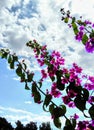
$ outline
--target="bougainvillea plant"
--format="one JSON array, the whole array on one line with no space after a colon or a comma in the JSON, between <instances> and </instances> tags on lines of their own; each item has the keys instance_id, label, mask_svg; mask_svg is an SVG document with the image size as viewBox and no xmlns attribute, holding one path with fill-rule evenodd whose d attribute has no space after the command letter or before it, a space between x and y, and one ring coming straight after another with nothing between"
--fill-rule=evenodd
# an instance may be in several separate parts
<instances>
[{"instance_id":1,"label":"bougainvillea plant","mask_svg":"<svg viewBox=\"0 0 94 130\"><path fill-rule=\"evenodd\" d=\"M70 68L66 68L65 65L65 61L64 57L62 57L60 53L56 51L49 52L47 51L47 47L46 45L42 46L35 40L31 41L29 41L26 45L32 49L34 51L35 57L37 61L41 68L40 72L41 76L39 80L37 81L35 80L33 72L28 71L27 66L24 60L20 61L19 62L19 57L15 54L11 54L9 50L7 49L2 49L0 50L0 54L1 58L5 58L8 62L11 69L15 69L17 75L20 79L20 81L25 83L25 89L31 91L32 98L33 98L35 103L42 104L43 104L43 110L49 112L54 123L54 124L57 128L61 128L61 116L65 121L64 128L62 129L67 130L84 130L87 128L94 129L94 98L93 94L94 90L94 76L88 76L83 74L83 71L81 67L80 67L75 63L72 64ZM81 111L86 120L80 121L79 119L79 115L75 114L77 113L72 113L72 114L69 118L67 114L68 113L70 109L68 108L76 108L80 111ZM44 91L42 89L43 83L48 77L51 81L51 86ZM61 102L59 105L54 102L54 99L60 100ZM44 95L44 100L43 98L42 94ZM86 113L87 110L88 116ZM86 79L86 82L82 82L85 81Z\"/></svg>"},{"instance_id":2,"label":"bougainvillea plant","mask_svg":"<svg viewBox=\"0 0 94 130\"><path fill-rule=\"evenodd\" d=\"M64 8L63 8L59 11L61 11L62 17L62 21L63 21L68 24L69 28L72 28L74 32L75 36L75 39L80 42L81 41L85 46L86 51L89 53L93 53L94 51L94 23L90 22L92 21L87 20L83 20L81 15L80 19L76 19L75 17L72 17L69 10L65 12Z\"/></svg>"}]
</instances>

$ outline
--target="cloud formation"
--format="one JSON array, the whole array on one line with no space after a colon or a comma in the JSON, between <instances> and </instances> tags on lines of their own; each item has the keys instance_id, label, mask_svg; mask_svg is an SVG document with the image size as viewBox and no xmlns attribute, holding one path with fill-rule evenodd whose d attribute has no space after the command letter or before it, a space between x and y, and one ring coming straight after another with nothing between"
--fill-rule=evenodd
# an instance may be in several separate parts
<instances>
[{"instance_id":1,"label":"cloud formation","mask_svg":"<svg viewBox=\"0 0 94 130\"><path fill-rule=\"evenodd\" d=\"M89 62L85 62L87 61L85 60L92 59L94 55L90 55L85 53L84 46L74 40L74 36L72 31L71 29L69 30L67 26L61 20L60 8L64 7L66 10L69 9L73 15L79 18L80 14L81 15L85 18L92 20L93 20L93 16L94 4L93 0L90 1L92 2L88 2L88 0L76 0L71 1L71 0L64 1L52 0L53 1L48 0L44 1L38 0L33 1L29 0L19 0L15 1L9 0L4 0L0 5L1 6L0 19L0 23L1 27L0 28L1 32L0 37L0 46L9 48L13 51L22 56L32 57L33 55L32 51L25 46L25 43L32 39L36 39L40 44L47 44L49 50L51 50L55 49L61 52L64 56L66 60L66 64L68 65L72 63L72 62L76 62L81 66L83 66L85 70L86 69L91 72L94 68L90 69L88 67L89 64L93 64L93 60L89 60ZM35 60L33 64L36 64ZM85 65L83 65L83 60ZM37 68L35 69L38 69L38 65Z\"/></svg>"}]
</instances>

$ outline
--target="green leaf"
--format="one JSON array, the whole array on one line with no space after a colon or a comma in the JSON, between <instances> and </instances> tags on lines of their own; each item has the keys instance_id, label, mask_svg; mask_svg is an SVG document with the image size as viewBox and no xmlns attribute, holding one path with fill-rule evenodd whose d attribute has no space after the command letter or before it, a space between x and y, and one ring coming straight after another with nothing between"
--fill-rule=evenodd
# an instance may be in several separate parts
<instances>
[{"instance_id":1,"label":"green leaf","mask_svg":"<svg viewBox=\"0 0 94 130\"><path fill-rule=\"evenodd\" d=\"M76 119L72 119L72 125L74 129L76 126Z\"/></svg>"},{"instance_id":2,"label":"green leaf","mask_svg":"<svg viewBox=\"0 0 94 130\"><path fill-rule=\"evenodd\" d=\"M27 78L28 82L31 82L33 78L33 74L31 73L27 75Z\"/></svg>"},{"instance_id":3,"label":"green leaf","mask_svg":"<svg viewBox=\"0 0 94 130\"><path fill-rule=\"evenodd\" d=\"M13 55L13 59L14 61L18 61L18 57L15 55Z\"/></svg>"},{"instance_id":4,"label":"green leaf","mask_svg":"<svg viewBox=\"0 0 94 130\"><path fill-rule=\"evenodd\" d=\"M37 89L37 85L38 84L34 83L33 82L31 90L33 95L34 95L34 102L37 103L41 100L41 96L38 90Z\"/></svg>"},{"instance_id":5,"label":"green leaf","mask_svg":"<svg viewBox=\"0 0 94 130\"><path fill-rule=\"evenodd\" d=\"M92 105L89 110L90 117L91 117L93 121L94 119L94 105Z\"/></svg>"},{"instance_id":6,"label":"green leaf","mask_svg":"<svg viewBox=\"0 0 94 130\"><path fill-rule=\"evenodd\" d=\"M14 60L13 59L10 54L8 58L8 63L10 63Z\"/></svg>"},{"instance_id":7,"label":"green leaf","mask_svg":"<svg viewBox=\"0 0 94 130\"><path fill-rule=\"evenodd\" d=\"M68 23L69 19L67 16L64 20L65 23Z\"/></svg>"},{"instance_id":8,"label":"green leaf","mask_svg":"<svg viewBox=\"0 0 94 130\"><path fill-rule=\"evenodd\" d=\"M14 62L13 60L10 64L10 68L13 69L14 69Z\"/></svg>"},{"instance_id":9,"label":"green leaf","mask_svg":"<svg viewBox=\"0 0 94 130\"><path fill-rule=\"evenodd\" d=\"M61 70L57 70L56 74L57 80L57 88L60 90L64 90L65 89L65 85L61 83L61 81L62 71Z\"/></svg>"},{"instance_id":10,"label":"green leaf","mask_svg":"<svg viewBox=\"0 0 94 130\"><path fill-rule=\"evenodd\" d=\"M54 120L54 124L57 128L61 128L61 123L59 118L54 118L53 122Z\"/></svg>"},{"instance_id":11,"label":"green leaf","mask_svg":"<svg viewBox=\"0 0 94 130\"><path fill-rule=\"evenodd\" d=\"M57 107L53 109L53 113L54 117L56 117L57 118L65 115L66 111L65 106L63 110L61 107Z\"/></svg>"},{"instance_id":12,"label":"green leaf","mask_svg":"<svg viewBox=\"0 0 94 130\"><path fill-rule=\"evenodd\" d=\"M82 25L82 21L81 20L77 20L77 23L80 25Z\"/></svg>"},{"instance_id":13,"label":"green leaf","mask_svg":"<svg viewBox=\"0 0 94 130\"><path fill-rule=\"evenodd\" d=\"M74 16L72 19L72 25L74 23L76 19L75 18Z\"/></svg>"},{"instance_id":14,"label":"green leaf","mask_svg":"<svg viewBox=\"0 0 94 130\"><path fill-rule=\"evenodd\" d=\"M68 119L66 119L65 126L67 126L71 125L71 121Z\"/></svg>"},{"instance_id":15,"label":"green leaf","mask_svg":"<svg viewBox=\"0 0 94 130\"><path fill-rule=\"evenodd\" d=\"M3 52L2 55L1 59L2 58L3 58L7 59L8 53L7 52Z\"/></svg>"},{"instance_id":16,"label":"green leaf","mask_svg":"<svg viewBox=\"0 0 94 130\"><path fill-rule=\"evenodd\" d=\"M52 80L52 83L55 79L55 77L53 76L49 78Z\"/></svg>"},{"instance_id":17,"label":"green leaf","mask_svg":"<svg viewBox=\"0 0 94 130\"><path fill-rule=\"evenodd\" d=\"M27 84L27 81L25 84L25 88L26 90L30 90L30 89Z\"/></svg>"},{"instance_id":18,"label":"green leaf","mask_svg":"<svg viewBox=\"0 0 94 130\"><path fill-rule=\"evenodd\" d=\"M20 64L16 70L16 74L21 77L22 75L22 70Z\"/></svg>"},{"instance_id":19,"label":"green leaf","mask_svg":"<svg viewBox=\"0 0 94 130\"><path fill-rule=\"evenodd\" d=\"M25 80L25 73L22 73L21 78L21 82L24 82Z\"/></svg>"},{"instance_id":20,"label":"green leaf","mask_svg":"<svg viewBox=\"0 0 94 130\"><path fill-rule=\"evenodd\" d=\"M75 128L71 122L71 120L67 119L66 118L65 127L64 125L64 130L75 130Z\"/></svg>"},{"instance_id":21,"label":"green leaf","mask_svg":"<svg viewBox=\"0 0 94 130\"><path fill-rule=\"evenodd\" d=\"M0 57L2 57L2 51L0 49Z\"/></svg>"},{"instance_id":22,"label":"green leaf","mask_svg":"<svg viewBox=\"0 0 94 130\"><path fill-rule=\"evenodd\" d=\"M82 20L77 20L77 22L79 25L83 25L86 26L87 24L86 23L81 21Z\"/></svg>"},{"instance_id":23,"label":"green leaf","mask_svg":"<svg viewBox=\"0 0 94 130\"><path fill-rule=\"evenodd\" d=\"M44 101L43 106L43 110L47 112L48 112L45 107L46 106L47 107L49 105L52 98L53 97L49 94L47 94Z\"/></svg>"},{"instance_id":24,"label":"green leaf","mask_svg":"<svg viewBox=\"0 0 94 130\"><path fill-rule=\"evenodd\" d=\"M72 125L68 125L70 126L64 126L63 130L75 130Z\"/></svg>"},{"instance_id":25,"label":"green leaf","mask_svg":"<svg viewBox=\"0 0 94 130\"><path fill-rule=\"evenodd\" d=\"M88 37L85 33L82 38L82 43L85 44L86 44L87 40L88 42Z\"/></svg>"},{"instance_id":26,"label":"green leaf","mask_svg":"<svg viewBox=\"0 0 94 130\"><path fill-rule=\"evenodd\" d=\"M66 111L66 106L64 105L60 105L60 106L62 109L65 115Z\"/></svg>"},{"instance_id":27,"label":"green leaf","mask_svg":"<svg viewBox=\"0 0 94 130\"><path fill-rule=\"evenodd\" d=\"M91 32L90 34L90 38L94 38L94 32Z\"/></svg>"},{"instance_id":28,"label":"green leaf","mask_svg":"<svg viewBox=\"0 0 94 130\"><path fill-rule=\"evenodd\" d=\"M67 86L66 90L67 94L69 90L73 90L75 92L80 95L82 90L82 86L77 86L79 87L75 86L75 82L69 82L71 83Z\"/></svg>"},{"instance_id":29,"label":"green leaf","mask_svg":"<svg viewBox=\"0 0 94 130\"><path fill-rule=\"evenodd\" d=\"M37 91L38 92L34 93L34 102L37 103L41 100L41 96L39 92Z\"/></svg>"},{"instance_id":30,"label":"green leaf","mask_svg":"<svg viewBox=\"0 0 94 130\"><path fill-rule=\"evenodd\" d=\"M77 35L79 31L78 32L78 28L76 24L77 23L72 23L73 30L76 35Z\"/></svg>"},{"instance_id":31,"label":"green leaf","mask_svg":"<svg viewBox=\"0 0 94 130\"><path fill-rule=\"evenodd\" d=\"M89 91L87 89L83 88L82 90L83 92L83 96L84 100L86 100L87 101L89 97Z\"/></svg>"},{"instance_id":32,"label":"green leaf","mask_svg":"<svg viewBox=\"0 0 94 130\"><path fill-rule=\"evenodd\" d=\"M50 106L49 104L49 110L51 114L52 115L53 115L54 105L55 104L51 104Z\"/></svg>"},{"instance_id":33,"label":"green leaf","mask_svg":"<svg viewBox=\"0 0 94 130\"><path fill-rule=\"evenodd\" d=\"M31 89L33 94L36 93L37 93L37 87L36 83L33 83L32 85L32 89Z\"/></svg>"},{"instance_id":34,"label":"green leaf","mask_svg":"<svg viewBox=\"0 0 94 130\"><path fill-rule=\"evenodd\" d=\"M83 97L80 96L82 95L77 95L75 99L74 98L74 102L77 108L82 111L86 110L86 99L85 101Z\"/></svg>"},{"instance_id":35,"label":"green leaf","mask_svg":"<svg viewBox=\"0 0 94 130\"><path fill-rule=\"evenodd\" d=\"M44 105L46 105L46 108L48 106L52 98L53 97L49 94L47 95L46 96L44 101Z\"/></svg>"},{"instance_id":36,"label":"green leaf","mask_svg":"<svg viewBox=\"0 0 94 130\"><path fill-rule=\"evenodd\" d=\"M57 88L60 90L64 90L65 88L65 84L62 84L61 81L57 81Z\"/></svg>"},{"instance_id":37,"label":"green leaf","mask_svg":"<svg viewBox=\"0 0 94 130\"><path fill-rule=\"evenodd\" d=\"M67 72L65 75L66 78L69 78L70 76L69 72L68 74Z\"/></svg>"}]
</instances>

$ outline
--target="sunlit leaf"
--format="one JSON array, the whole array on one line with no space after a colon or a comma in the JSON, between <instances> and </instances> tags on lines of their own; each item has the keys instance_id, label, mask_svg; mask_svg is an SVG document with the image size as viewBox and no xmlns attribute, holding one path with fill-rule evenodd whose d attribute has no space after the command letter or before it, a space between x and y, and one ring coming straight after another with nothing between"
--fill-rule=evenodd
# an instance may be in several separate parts
<instances>
[{"instance_id":1,"label":"sunlit leaf","mask_svg":"<svg viewBox=\"0 0 94 130\"><path fill-rule=\"evenodd\" d=\"M85 44L86 44L87 40L88 42L88 37L85 33L82 38L82 43Z\"/></svg>"},{"instance_id":2,"label":"sunlit leaf","mask_svg":"<svg viewBox=\"0 0 94 130\"><path fill-rule=\"evenodd\" d=\"M72 24L75 22L76 18L74 16L72 19Z\"/></svg>"},{"instance_id":3,"label":"sunlit leaf","mask_svg":"<svg viewBox=\"0 0 94 130\"><path fill-rule=\"evenodd\" d=\"M79 31L78 32L78 28L75 22L73 23L72 24L73 30L76 35L77 35Z\"/></svg>"},{"instance_id":4,"label":"sunlit leaf","mask_svg":"<svg viewBox=\"0 0 94 130\"><path fill-rule=\"evenodd\" d=\"M64 20L65 23L68 23L69 19L67 16Z\"/></svg>"},{"instance_id":5,"label":"sunlit leaf","mask_svg":"<svg viewBox=\"0 0 94 130\"><path fill-rule=\"evenodd\" d=\"M3 56L0 58L4 58L7 59L8 53L7 52L3 52L1 56Z\"/></svg>"},{"instance_id":6,"label":"sunlit leaf","mask_svg":"<svg viewBox=\"0 0 94 130\"><path fill-rule=\"evenodd\" d=\"M8 58L8 63L11 63L13 60L12 56L10 54Z\"/></svg>"}]
</instances>

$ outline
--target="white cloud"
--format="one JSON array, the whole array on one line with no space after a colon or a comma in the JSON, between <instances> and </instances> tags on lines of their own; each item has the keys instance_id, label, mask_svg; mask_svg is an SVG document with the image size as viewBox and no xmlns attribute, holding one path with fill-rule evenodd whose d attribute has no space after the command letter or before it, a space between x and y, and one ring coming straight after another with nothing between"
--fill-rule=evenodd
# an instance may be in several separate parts
<instances>
[{"instance_id":1,"label":"white cloud","mask_svg":"<svg viewBox=\"0 0 94 130\"><path fill-rule=\"evenodd\" d=\"M1 30L0 39L1 43L0 41L1 46L9 48L15 52L19 55L24 56L31 57L31 58L30 62L26 62L31 68L30 63L32 60L32 69L33 71L40 70L39 65L38 67L37 62L34 61L33 53L30 48L27 48L24 44L30 40L35 39L41 44L42 43L47 44L49 50L53 50L55 49L61 52L64 56L66 60L66 65L72 64L72 62L76 62L85 69L86 72L90 72L90 73L94 70L93 66L91 67L87 67L93 64L93 60L92 60L94 56L86 53L83 45L74 40L74 35L72 30L68 28L66 24L64 24L61 20L60 8L70 9L72 14L79 18L80 14L81 15L85 18L89 19L93 22L94 2L93 0L91 0L89 3L88 0L69 0L65 1L51 0L53 1L47 0L43 1L39 0L33 1L27 11L27 5L31 2L28 0L29 1L24 0L22 5L21 0L14 1L8 0L4 1L0 4L2 4L3 10L1 10L0 15L0 25L0 32ZM24 14L24 11L27 15L28 14L28 10L30 11L29 13L33 16L29 17ZM15 11L10 7L18 7ZM10 8L11 11L10 11L6 8ZM20 15L23 14L22 16ZM89 62L86 61L88 60Z\"/></svg>"},{"instance_id":2,"label":"white cloud","mask_svg":"<svg viewBox=\"0 0 94 130\"><path fill-rule=\"evenodd\" d=\"M37 0L31 3L30 8L29 6L27 11L27 5L31 1L27 0L29 1L24 0L22 5L21 0L16 1L7 0L2 2L2 4L3 10L1 10L0 15L0 25L2 25L0 28L1 32L0 37L0 43L2 46L10 48L19 55L32 57L32 62L35 64L32 64L32 70L40 70L35 61L33 61L33 53L30 49L25 46L25 43L29 41L29 40L36 39L40 44L42 43L47 44L49 50L51 50L55 49L61 52L64 56L66 60L67 65L73 63L71 62L76 62L86 70L90 71L90 72L94 70L93 66L88 68L88 65L93 64L93 55L87 54L86 53L84 47L81 43L76 42L74 39L74 35L72 30L68 28L66 24L64 24L61 20L60 8L70 9L73 15L77 16L79 18L80 14L81 15L85 18L93 20L94 5L94 1L92 0L89 3L88 0L69 0L65 1L51 0L53 1L47 0L43 1L39 0ZM29 13L33 16L30 17L29 15L29 17L24 14L25 11L27 15ZM10 7L18 7L15 11ZM11 11L10 11L6 8L10 8ZM89 62L87 64L87 60L88 58ZM29 10L30 12L28 13ZM22 16L20 15L23 14Z\"/></svg>"},{"instance_id":3,"label":"white cloud","mask_svg":"<svg viewBox=\"0 0 94 130\"><path fill-rule=\"evenodd\" d=\"M23 3L24 5L28 4L30 0L24 0Z\"/></svg>"},{"instance_id":4,"label":"white cloud","mask_svg":"<svg viewBox=\"0 0 94 130\"><path fill-rule=\"evenodd\" d=\"M21 79L18 77L14 77L13 80L19 81Z\"/></svg>"},{"instance_id":5,"label":"white cloud","mask_svg":"<svg viewBox=\"0 0 94 130\"><path fill-rule=\"evenodd\" d=\"M25 104L32 104L32 102L30 101L25 101Z\"/></svg>"}]
</instances>

